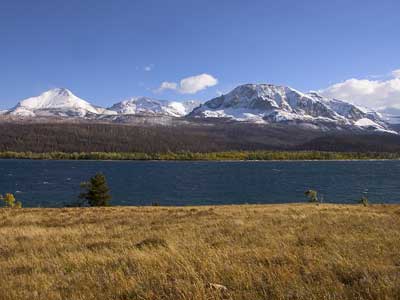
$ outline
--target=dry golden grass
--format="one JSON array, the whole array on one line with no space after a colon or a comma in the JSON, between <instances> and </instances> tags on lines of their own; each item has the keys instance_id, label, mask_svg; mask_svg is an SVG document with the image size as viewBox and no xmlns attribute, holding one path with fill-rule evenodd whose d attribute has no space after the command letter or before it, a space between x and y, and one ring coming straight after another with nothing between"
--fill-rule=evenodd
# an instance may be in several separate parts
<instances>
[{"instance_id":1,"label":"dry golden grass","mask_svg":"<svg viewBox=\"0 0 400 300\"><path fill-rule=\"evenodd\" d=\"M0 300L70 299L252 299L400 299L400 206L394 205L359 206L345 205L321 205L297 204L293 205L258 205L172 208L154 207L71 208L59 209L0 209ZM227 291L218 288L209 284L223 284Z\"/></svg>"}]
</instances>

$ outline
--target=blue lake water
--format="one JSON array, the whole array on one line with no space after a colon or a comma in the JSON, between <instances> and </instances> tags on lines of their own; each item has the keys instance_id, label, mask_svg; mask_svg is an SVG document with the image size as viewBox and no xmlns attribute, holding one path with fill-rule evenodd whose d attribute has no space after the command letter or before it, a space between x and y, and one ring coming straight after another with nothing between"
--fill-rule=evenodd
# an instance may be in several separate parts
<instances>
[{"instance_id":1,"label":"blue lake water","mask_svg":"<svg viewBox=\"0 0 400 300\"><path fill-rule=\"evenodd\" d=\"M112 205L149 205L155 202L165 205L185 205L300 202L305 201L304 191L308 189L317 189L325 202L353 203L363 195L367 195L371 203L400 203L400 161L326 161L276 162L163 162L141 161L44 161L22 160L0 160L0 193L13 192L25 207L59 207L76 200L80 190L79 184L98 172L103 172L107 177L113 198Z\"/></svg>"}]
</instances>

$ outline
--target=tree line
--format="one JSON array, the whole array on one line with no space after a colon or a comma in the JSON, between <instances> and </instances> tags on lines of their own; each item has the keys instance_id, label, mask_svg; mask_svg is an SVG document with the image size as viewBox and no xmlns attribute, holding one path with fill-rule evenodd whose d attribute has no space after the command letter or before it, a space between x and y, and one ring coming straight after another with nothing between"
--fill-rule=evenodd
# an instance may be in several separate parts
<instances>
[{"instance_id":1,"label":"tree line","mask_svg":"<svg viewBox=\"0 0 400 300\"><path fill-rule=\"evenodd\" d=\"M380 159L400 159L400 152L339 152L317 151L235 151L213 152L188 152L190 151L158 153L121 152L80 152L82 153L74 152L72 153L60 152L36 153L32 152L15 152L7 151L5 152L0 152L0 159L38 159L61 160L180 160L193 161L197 160L204 161L235 160L235 161L242 160L250 161L263 160L357 160Z\"/></svg>"}]
</instances>

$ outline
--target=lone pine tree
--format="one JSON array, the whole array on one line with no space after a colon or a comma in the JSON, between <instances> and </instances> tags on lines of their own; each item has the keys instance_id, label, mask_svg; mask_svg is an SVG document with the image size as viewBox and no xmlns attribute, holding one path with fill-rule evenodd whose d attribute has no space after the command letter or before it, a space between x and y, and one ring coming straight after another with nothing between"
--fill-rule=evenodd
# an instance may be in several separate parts
<instances>
[{"instance_id":1,"label":"lone pine tree","mask_svg":"<svg viewBox=\"0 0 400 300\"><path fill-rule=\"evenodd\" d=\"M80 187L86 191L81 193L79 197L87 201L90 206L110 206L109 202L112 197L111 197L109 188L107 184L106 178L102 173L98 173L87 182L82 182Z\"/></svg>"}]
</instances>

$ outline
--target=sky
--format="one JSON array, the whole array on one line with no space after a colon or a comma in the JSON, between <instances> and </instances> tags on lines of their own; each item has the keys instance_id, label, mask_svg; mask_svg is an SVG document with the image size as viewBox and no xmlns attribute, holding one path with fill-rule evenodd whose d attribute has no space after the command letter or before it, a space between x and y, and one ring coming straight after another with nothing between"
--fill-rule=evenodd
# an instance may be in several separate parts
<instances>
[{"instance_id":1,"label":"sky","mask_svg":"<svg viewBox=\"0 0 400 300\"><path fill-rule=\"evenodd\" d=\"M76 95L97 105L106 106L133 96L148 96L161 99L176 100L198 99L204 101L228 92L236 86L245 83L270 83L290 86L301 91L315 90L332 97L351 98L346 100L375 108L400 105L400 1L341 0L337 1L305 0L246 0L157 0L84 0L0 0L0 109L12 107L20 100L56 87L66 87Z\"/></svg>"}]
</instances>

